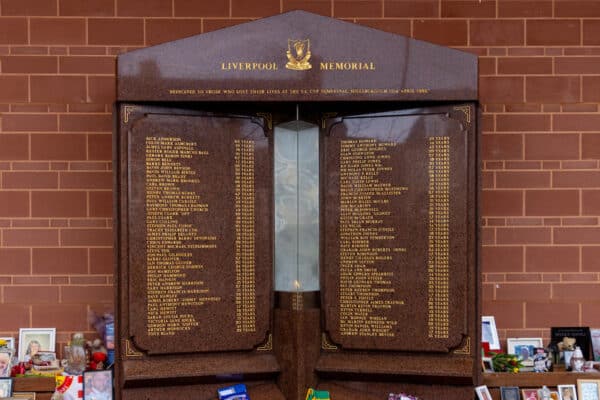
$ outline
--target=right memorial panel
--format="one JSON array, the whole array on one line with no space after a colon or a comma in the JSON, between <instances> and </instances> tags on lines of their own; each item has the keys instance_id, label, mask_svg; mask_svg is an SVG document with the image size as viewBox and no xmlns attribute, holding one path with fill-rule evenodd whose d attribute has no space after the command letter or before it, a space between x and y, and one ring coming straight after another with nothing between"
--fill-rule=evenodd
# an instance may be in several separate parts
<instances>
[{"instance_id":1,"label":"right memorial panel","mask_svg":"<svg viewBox=\"0 0 600 400\"><path fill-rule=\"evenodd\" d=\"M325 163L324 258L322 299L325 317L325 337L330 348L341 350L355 350L432 353L448 353L464 347L470 337L468 318L476 318L469 311L470 283L474 279L469 254L469 232L474 226L469 221L469 192L473 190L469 169L469 130L464 122L465 116L471 119L471 107L443 107L340 117L326 121L325 144Z\"/></svg>"}]
</instances>

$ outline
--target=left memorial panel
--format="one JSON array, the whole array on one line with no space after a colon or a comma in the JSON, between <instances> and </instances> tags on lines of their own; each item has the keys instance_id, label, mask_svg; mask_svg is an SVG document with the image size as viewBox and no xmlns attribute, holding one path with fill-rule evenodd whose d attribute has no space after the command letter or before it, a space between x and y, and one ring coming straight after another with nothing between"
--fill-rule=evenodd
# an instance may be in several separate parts
<instances>
[{"instance_id":1,"label":"left memorial panel","mask_svg":"<svg viewBox=\"0 0 600 400\"><path fill-rule=\"evenodd\" d=\"M133 105L121 105L118 144L119 183L117 181L119 242L121 339L125 354L155 355L207 353L225 351L250 351L265 347L269 340L271 328L272 276L271 216L272 198L272 159L269 148L269 137L262 118Z\"/></svg>"}]
</instances>

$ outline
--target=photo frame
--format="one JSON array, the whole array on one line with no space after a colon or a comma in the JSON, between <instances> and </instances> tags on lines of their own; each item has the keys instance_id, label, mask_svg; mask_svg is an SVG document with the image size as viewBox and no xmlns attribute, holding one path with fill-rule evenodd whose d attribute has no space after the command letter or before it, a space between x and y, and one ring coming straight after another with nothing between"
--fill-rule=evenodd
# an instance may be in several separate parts
<instances>
[{"instance_id":1,"label":"photo frame","mask_svg":"<svg viewBox=\"0 0 600 400\"><path fill-rule=\"evenodd\" d=\"M523 389L522 392L522 396L523 400L539 400L538 391L537 389Z\"/></svg>"},{"instance_id":2,"label":"photo frame","mask_svg":"<svg viewBox=\"0 0 600 400\"><path fill-rule=\"evenodd\" d=\"M12 397L12 392L13 382L12 378L0 378L0 398L8 397Z\"/></svg>"},{"instance_id":3,"label":"photo frame","mask_svg":"<svg viewBox=\"0 0 600 400\"><path fill-rule=\"evenodd\" d=\"M501 400L520 400L520 396L519 387L500 387L500 390Z\"/></svg>"},{"instance_id":4,"label":"photo frame","mask_svg":"<svg viewBox=\"0 0 600 400\"><path fill-rule=\"evenodd\" d=\"M577 388L578 400L600 400L600 379L577 379Z\"/></svg>"},{"instance_id":5,"label":"photo frame","mask_svg":"<svg viewBox=\"0 0 600 400\"><path fill-rule=\"evenodd\" d=\"M85 371L83 374L83 400L92 400L98 398L109 400L114 400L113 385L113 379L112 370L97 370L95 371Z\"/></svg>"},{"instance_id":6,"label":"photo frame","mask_svg":"<svg viewBox=\"0 0 600 400\"><path fill-rule=\"evenodd\" d=\"M479 400L492 400L492 397L487 386L483 385L484 386L479 386L475 388L475 391Z\"/></svg>"},{"instance_id":7,"label":"photo frame","mask_svg":"<svg viewBox=\"0 0 600 400\"><path fill-rule=\"evenodd\" d=\"M13 392L12 397L16 399L21 399L36 400L36 392Z\"/></svg>"},{"instance_id":8,"label":"photo frame","mask_svg":"<svg viewBox=\"0 0 600 400\"><path fill-rule=\"evenodd\" d=\"M29 361L33 355L35 355L38 351L55 352L55 344L56 328L21 328L19 331L19 344L18 359L21 361Z\"/></svg>"},{"instance_id":9,"label":"photo frame","mask_svg":"<svg viewBox=\"0 0 600 400\"><path fill-rule=\"evenodd\" d=\"M10 348L2 348L0 351L0 377L10 377L11 373L12 362L12 358L14 354L14 350Z\"/></svg>"},{"instance_id":10,"label":"photo frame","mask_svg":"<svg viewBox=\"0 0 600 400\"><path fill-rule=\"evenodd\" d=\"M491 357L482 357L482 366L483 372L487 373L491 373L495 372L493 365L493 361Z\"/></svg>"},{"instance_id":11,"label":"photo frame","mask_svg":"<svg viewBox=\"0 0 600 400\"><path fill-rule=\"evenodd\" d=\"M15 338L13 337L0 337L0 340L2 340L6 341L7 345L7 348L11 349L15 349Z\"/></svg>"},{"instance_id":12,"label":"photo frame","mask_svg":"<svg viewBox=\"0 0 600 400\"><path fill-rule=\"evenodd\" d=\"M592 349L593 361L600 361L600 329L590 329Z\"/></svg>"},{"instance_id":13,"label":"photo frame","mask_svg":"<svg viewBox=\"0 0 600 400\"><path fill-rule=\"evenodd\" d=\"M584 357L588 361L590 358L591 338L590 327L551 327L551 341L555 343L562 342L563 338L566 337L575 338L576 342L576 346L580 347Z\"/></svg>"},{"instance_id":14,"label":"photo frame","mask_svg":"<svg viewBox=\"0 0 600 400\"><path fill-rule=\"evenodd\" d=\"M578 400L576 387L573 383L568 385L558 385L557 387L559 395L559 400Z\"/></svg>"},{"instance_id":15,"label":"photo frame","mask_svg":"<svg viewBox=\"0 0 600 400\"><path fill-rule=\"evenodd\" d=\"M482 342L488 342L490 350L500 350L501 348L497 330L494 316L482 316Z\"/></svg>"},{"instance_id":16,"label":"photo frame","mask_svg":"<svg viewBox=\"0 0 600 400\"><path fill-rule=\"evenodd\" d=\"M536 348L543 347L543 343L542 338L507 338L507 351L509 354L513 354L517 355L523 366L529 367L533 367L533 358L536 353Z\"/></svg>"}]
</instances>

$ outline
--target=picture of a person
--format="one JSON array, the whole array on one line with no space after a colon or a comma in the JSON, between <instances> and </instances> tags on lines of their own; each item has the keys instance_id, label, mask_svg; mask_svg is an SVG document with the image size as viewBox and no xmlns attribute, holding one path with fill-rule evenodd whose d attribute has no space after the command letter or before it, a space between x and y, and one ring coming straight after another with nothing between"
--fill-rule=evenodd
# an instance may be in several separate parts
<instances>
[{"instance_id":1,"label":"picture of a person","mask_svg":"<svg viewBox=\"0 0 600 400\"><path fill-rule=\"evenodd\" d=\"M561 399L564 400L575 400L574 395L573 397L573 392L571 388L562 388L561 395Z\"/></svg>"},{"instance_id":2,"label":"picture of a person","mask_svg":"<svg viewBox=\"0 0 600 400\"><path fill-rule=\"evenodd\" d=\"M0 352L0 377L8 377L10 376L11 368L10 370L11 364L11 353L9 352L3 351L5 352Z\"/></svg>"},{"instance_id":3,"label":"picture of a person","mask_svg":"<svg viewBox=\"0 0 600 400\"><path fill-rule=\"evenodd\" d=\"M520 349L520 356L522 360L529 360L530 356L530 352L528 347L526 346L522 346Z\"/></svg>"},{"instance_id":4,"label":"picture of a person","mask_svg":"<svg viewBox=\"0 0 600 400\"><path fill-rule=\"evenodd\" d=\"M31 340L28 345L25 356L25 360L23 361L28 361L40 351L41 351L41 345L39 341L35 340Z\"/></svg>"},{"instance_id":5,"label":"picture of a person","mask_svg":"<svg viewBox=\"0 0 600 400\"><path fill-rule=\"evenodd\" d=\"M84 400L112 400L112 383L110 382L111 376L110 370L105 372L96 372L86 377L84 385L85 385L85 389Z\"/></svg>"}]
</instances>

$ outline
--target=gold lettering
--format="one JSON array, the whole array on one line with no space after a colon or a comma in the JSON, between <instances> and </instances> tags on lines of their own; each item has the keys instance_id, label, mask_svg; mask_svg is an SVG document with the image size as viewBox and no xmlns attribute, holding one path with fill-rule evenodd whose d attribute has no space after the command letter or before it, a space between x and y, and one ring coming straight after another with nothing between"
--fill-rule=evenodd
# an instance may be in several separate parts
<instances>
[{"instance_id":1,"label":"gold lettering","mask_svg":"<svg viewBox=\"0 0 600 400\"><path fill-rule=\"evenodd\" d=\"M404 253L406 249L397 247L397 227L384 226L384 220L376 217L391 215L392 202L407 191L408 187L394 185L384 180L379 174L392 171L391 155L398 143L392 142L379 142L374 139L350 139L340 141L340 245L339 249L340 269L340 331L343 336L394 337L398 321L393 316L398 313L398 307L405 304L391 283L395 273L393 253Z\"/></svg>"},{"instance_id":2,"label":"gold lettering","mask_svg":"<svg viewBox=\"0 0 600 400\"><path fill-rule=\"evenodd\" d=\"M221 62L221 70L226 71L271 71L278 70L277 62Z\"/></svg>"}]
</instances>

